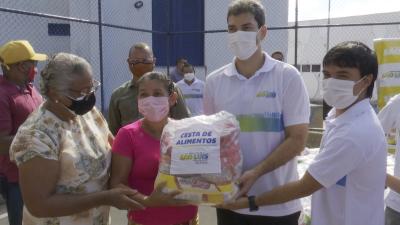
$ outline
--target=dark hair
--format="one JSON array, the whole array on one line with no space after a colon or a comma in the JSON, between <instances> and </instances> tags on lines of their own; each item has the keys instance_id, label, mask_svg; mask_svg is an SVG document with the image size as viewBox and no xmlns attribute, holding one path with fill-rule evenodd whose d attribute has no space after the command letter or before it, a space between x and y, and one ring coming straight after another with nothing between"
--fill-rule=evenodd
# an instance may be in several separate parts
<instances>
[{"instance_id":1,"label":"dark hair","mask_svg":"<svg viewBox=\"0 0 400 225\"><path fill-rule=\"evenodd\" d=\"M6 68L7 67L2 64L4 64L4 60L0 57L0 68L2 69L3 73L3 75L5 75L7 71Z\"/></svg>"},{"instance_id":2,"label":"dark hair","mask_svg":"<svg viewBox=\"0 0 400 225\"><path fill-rule=\"evenodd\" d=\"M264 25L265 25L265 10L262 4L257 0L236 0L231 3L228 8L227 19L227 21L230 16L237 16L244 13L249 13L253 15L258 24L258 28L259 28Z\"/></svg>"},{"instance_id":3,"label":"dark hair","mask_svg":"<svg viewBox=\"0 0 400 225\"><path fill-rule=\"evenodd\" d=\"M283 57L283 53L280 51L276 51L272 53L271 56L278 54L282 55Z\"/></svg>"},{"instance_id":4,"label":"dark hair","mask_svg":"<svg viewBox=\"0 0 400 225\"><path fill-rule=\"evenodd\" d=\"M3 75L7 75L8 71L7 69L4 65L0 64L0 66L3 72Z\"/></svg>"},{"instance_id":5,"label":"dark hair","mask_svg":"<svg viewBox=\"0 0 400 225\"><path fill-rule=\"evenodd\" d=\"M361 77L364 77L372 74L373 79L370 85L367 90L367 95L370 99L372 96L374 84L377 77L378 69L378 65L377 58L374 51L372 51L369 47L362 43L357 41L346 41L348 42L343 42L330 49L325 56L323 60L323 66L334 65L339 67L356 68L359 70Z\"/></svg>"},{"instance_id":6,"label":"dark hair","mask_svg":"<svg viewBox=\"0 0 400 225\"><path fill-rule=\"evenodd\" d=\"M187 61L187 59L185 58L181 57L176 60L176 64L177 64L182 61Z\"/></svg>"},{"instance_id":7,"label":"dark hair","mask_svg":"<svg viewBox=\"0 0 400 225\"><path fill-rule=\"evenodd\" d=\"M184 63L183 68L183 69L186 68L190 68L194 71L192 72L195 73L195 69L194 66L188 63Z\"/></svg>"},{"instance_id":8,"label":"dark hair","mask_svg":"<svg viewBox=\"0 0 400 225\"><path fill-rule=\"evenodd\" d=\"M2 69L3 75L4 76L6 77L8 75L11 68L11 66L15 65L21 62L17 62L10 65L5 64L3 59L0 56L0 68Z\"/></svg>"},{"instance_id":9,"label":"dark hair","mask_svg":"<svg viewBox=\"0 0 400 225\"><path fill-rule=\"evenodd\" d=\"M144 74L137 82L138 88L143 82L151 80L156 80L162 82L166 91L167 91L169 96L170 95L174 92L174 85L172 81L168 76L161 72L158 72L152 71Z\"/></svg>"}]
</instances>

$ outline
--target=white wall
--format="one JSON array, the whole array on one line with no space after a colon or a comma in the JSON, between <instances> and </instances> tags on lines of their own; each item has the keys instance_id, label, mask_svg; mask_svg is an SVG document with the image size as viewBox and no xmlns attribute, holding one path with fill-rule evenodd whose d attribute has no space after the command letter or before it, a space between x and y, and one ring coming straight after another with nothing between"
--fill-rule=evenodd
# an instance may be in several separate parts
<instances>
[{"instance_id":1,"label":"white wall","mask_svg":"<svg viewBox=\"0 0 400 225\"><path fill-rule=\"evenodd\" d=\"M344 41L361 41L373 49L373 39L378 38L400 37L400 25L385 25L383 26L362 26L344 27L330 28L330 39L328 48L331 48L337 44ZM299 29L298 36L298 64L321 64L324 56L327 50L327 28L307 28L303 29ZM400 12L396 12L392 13L386 13L337 18L331 18L331 24L365 23L373 23L393 21L400 21ZM322 94L321 89L322 77L322 73L306 73L302 72L310 97L313 97L317 100L322 100ZM294 51L295 47L294 36L294 32L289 32L289 43L288 62L294 65ZM301 25L327 24L327 19L321 20L301 21Z\"/></svg>"},{"instance_id":2,"label":"white wall","mask_svg":"<svg viewBox=\"0 0 400 225\"><path fill-rule=\"evenodd\" d=\"M25 39L29 41L37 52L51 54L62 51L70 51L70 42L69 37L48 36L48 23L64 23L63 21L36 17L32 16L12 14L12 13L0 12L0 25L1 29L0 36L0 45L1 45L11 40ZM68 2L61 0L46 1L46 0L25 1L19 0L0 0L0 6L3 7L27 11L34 11L42 13L56 14L66 16L69 14L69 9ZM43 67L45 63L39 63L38 65L39 69ZM39 76L34 80L38 80ZM34 83L37 87L37 82Z\"/></svg>"},{"instance_id":3,"label":"white wall","mask_svg":"<svg viewBox=\"0 0 400 225\"><path fill-rule=\"evenodd\" d=\"M85 58L92 64L95 78L99 79L100 72L98 27L93 25L34 17L0 12L0 26L3 30L0 34L0 44L12 39L29 39L36 50L51 54L62 51L74 53ZM134 43L145 42L152 46L152 33L139 32L107 27L103 27L103 67L104 77L102 85L104 89L104 102L107 109L112 90L131 78L126 61L129 49ZM65 16L94 21L98 21L97 1L87 0L37 0L33 1L19 0L0 0L0 6L22 10ZM135 0L121 0L117 1L102 1L102 19L105 23L150 30L152 29L152 0L145 0L142 8L138 9L134 7ZM227 47L226 33L205 34L205 67L196 67L196 75L203 80L207 74L231 61L233 56ZM205 30L226 30L226 13L230 0L205 0ZM268 27L287 26L287 16L288 0L263 0L267 13L267 23ZM288 31L270 31L266 40L263 44L263 48L270 53L277 50L287 53ZM47 26L48 22L59 23L69 23L71 28L71 37L48 36ZM166 67L158 67L157 70L166 71ZM100 101L100 91L96 94ZM39 64L39 68L43 65Z\"/></svg>"},{"instance_id":4,"label":"white wall","mask_svg":"<svg viewBox=\"0 0 400 225\"><path fill-rule=\"evenodd\" d=\"M94 75L99 79L100 72L99 65L98 26L71 22L71 37L48 36L47 23L69 23L64 21L0 12L0 43L2 44L12 39L28 39L37 51L51 54L63 51L77 54L86 58L93 66ZM129 49L134 43L145 42L152 46L152 34L143 32L130 31L113 28L103 27L103 67L104 77L103 86L105 93L104 103L107 107L112 90L131 78L126 61ZM87 0L37 0L33 1L19 0L0 0L0 7L65 16L97 21L97 1ZM135 0L119 0L117 5L115 1L102 1L102 14L104 23L114 24L150 30L152 29L152 0L145 0L142 8L138 9L134 7ZM400 25L392 25L390 26L373 26L334 28L330 29L330 47L340 42L348 40L356 40L361 41L372 47L373 39L378 38L400 37ZM298 49L298 64L320 64L326 52L327 28L308 28L299 30ZM231 61L233 57L227 46L226 32L205 34L205 67L196 67L196 73L199 78L204 80L207 74ZM285 55L288 63L294 64L294 30L270 30L266 39L263 43L263 49L270 53L280 49ZM205 6L205 30L223 30L227 28L226 19L227 7L231 0L204 0ZM268 27L274 27L287 26L288 10L288 0L261 0L266 9L266 22ZM400 21L400 12L388 13L330 19L332 24L377 22ZM319 92L321 78L320 73L302 73L311 97L322 98ZM299 21L301 25L320 24L327 24L326 20ZM158 67L157 70L166 71L165 67ZM43 66L40 62L39 69Z\"/></svg>"},{"instance_id":5,"label":"white wall","mask_svg":"<svg viewBox=\"0 0 400 225\"><path fill-rule=\"evenodd\" d=\"M15 9L32 12L37 12L56 15L64 16L68 16L69 14L69 1L61 0L36 0L32 1L26 0L1 0L0 2L0 6L3 7ZM73 0L76 1L80 1L78 0Z\"/></svg>"},{"instance_id":6,"label":"white wall","mask_svg":"<svg viewBox=\"0 0 400 225\"><path fill-rule=\"evenodd\" d=\"M105 91L105 103L108 106L112 91L126 81L132 78L130 74L126 60L128 57L129 50L132 45L138 42L144 42L152 46L152 35L149 33L134 31L123 30L114 28L103 27L103 64L104 84L108 86ZM104 23L112 24L116 24L124 26L150 30L152 29L152 7L151 0L145 0L142 8L137 9L133 6L136 1L124 0L120 0L117 5L114 1L104 1L102 6L103 10L102 14Z\"/></svg>"},{"instance_id":7,"label":"white wall","mask_svg":"<svg viewBox=\"0 0 400 225\"><path fill-rule=\"evenodd\" d=\"M100 80L100 60L99 56L100 52L99 43L99 30L97 25L87 24L75 22L70 22L71 31L70 42L71 47L70 50L71 53L78 55L86 59L92 66L93 71L93 75L95 79ZM69 3L70 3L69 8L70 8L69 15L70 17L75 18L84 19L92 21L98 21L98 14L97 1L92 1L70 0ZM97 102L96 100L96 105L100 110L101 106L101 93L99 90L96 94Z\"/></svg>"},{"instance_id":8,"label":"white wall","mask_svg":"<svg viewBox=\"0 0 400 225\"><path fill-rule=\"evenodd\" d=\"M205 39L205 63L207 67L208 73L232 61L233 55L228 48L227 41L227 33L216 33L214 34L206 34ZM217 1L213 0L205 0L205 30L227 30L227 22L226 18L228 7L230 0L221 0ZM279 27L288 25L288 0L282 0L278 1L274 0L263 0L262 2L266 10L266 23L268 27ZM287 52L288 34L287 30L273 30L269 31L266 39L263 43L263 49L270 54L273 52L278 50L286 54Z\"/></svg>"}]
</instances>

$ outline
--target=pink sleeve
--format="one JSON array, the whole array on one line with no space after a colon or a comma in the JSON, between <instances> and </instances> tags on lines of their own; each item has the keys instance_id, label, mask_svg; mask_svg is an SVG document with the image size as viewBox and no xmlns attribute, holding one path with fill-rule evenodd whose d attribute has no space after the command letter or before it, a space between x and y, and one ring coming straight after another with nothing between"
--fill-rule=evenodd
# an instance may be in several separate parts
<instances>
[{"instance_id":1,"label":"pink sleeve","mask_svg":"<svg viewBox=\"0 0 400 225\"><path fill-rule=\"evenodd\" d=\"M4 135L10 135L10 134L12 131L12 115L11 111L10 106L7 99L6 100L6 96L1 96L0 99L0 133Z\"/></svg>"},{"instance_id":2,"label":"pink sleeve","mask_svg":"<svg viewBox=\"0 0 400 225\"><path fill-rule=\"evenodd\" d=\"M112 152L125 157L133 159L134 153L134 147L133 140L128 129L120 128L113 142L112 148Z\"/></svg>"}]
</instances>

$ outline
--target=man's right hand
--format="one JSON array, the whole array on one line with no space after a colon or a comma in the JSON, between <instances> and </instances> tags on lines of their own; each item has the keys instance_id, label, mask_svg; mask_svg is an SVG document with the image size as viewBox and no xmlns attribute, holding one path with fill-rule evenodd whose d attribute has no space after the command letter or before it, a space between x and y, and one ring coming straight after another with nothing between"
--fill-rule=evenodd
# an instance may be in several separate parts
<instances>
[{"instance_id":1,"label":"man's right hand","mask_svg":"<svg viewBox=\"0 0 400 225\"><path fill-rule=\"evenodd\" d=\"M240 189L239 188L239 192L235 195L234 199L237 199L243 196L246 196L248 192L254 183L255 183L259 176L255 170L254 169L244 172L243 174L237 181L238 184Z\"/></svg>"},{"instance_id":2,"label":"man's right hand","mask_svg":"<svg viewBox=\"0 0 400 225\"><path fill-rule=\"evenodd\" d=\"M150 207L167 206L178 206L189 205L189 202L184 200L175 199L175 195L176 196L182 192L177 190L167 193L165 193L161 190L166 186L166 182L164 182L159 184L151 194L151 195L145 198L145 202L144 203L145 205Z\"/></svg>"}]
</instances>

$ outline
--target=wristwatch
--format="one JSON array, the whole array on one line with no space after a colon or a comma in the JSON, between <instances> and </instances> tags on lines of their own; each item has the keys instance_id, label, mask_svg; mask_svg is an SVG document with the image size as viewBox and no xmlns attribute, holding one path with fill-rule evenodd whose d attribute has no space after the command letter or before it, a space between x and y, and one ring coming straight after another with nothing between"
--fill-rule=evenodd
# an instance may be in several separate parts
<instances>
[{"instance_id":1,"label":"wristwatch","mask_svg":"<svg viewBox=\"0 0 400 225\"><path fill-rule=\"evenodd\" d=\"M249 209L251 212L256 211L260 208L256 205L255 200L255 196L248 196L249 208Z\"/></svg>"}]
</instances>

